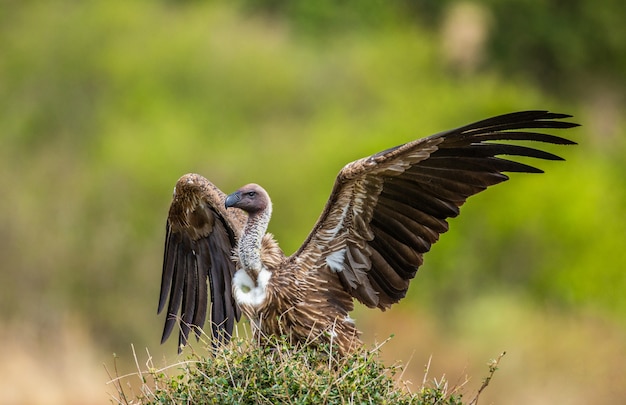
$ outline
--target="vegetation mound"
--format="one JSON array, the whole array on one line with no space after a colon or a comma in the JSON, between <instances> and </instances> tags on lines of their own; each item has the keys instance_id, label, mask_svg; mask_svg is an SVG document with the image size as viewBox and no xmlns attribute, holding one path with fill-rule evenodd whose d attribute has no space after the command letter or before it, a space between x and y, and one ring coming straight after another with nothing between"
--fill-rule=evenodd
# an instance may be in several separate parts
<instances>
[{"instance_id":1,"label":"vegetation mound","mask_svg":"<svg viewBox=\"0 0 626 405\"><path fill-rule=\"evenodd\" d=\"M402 367L397 364L386 367L379 358L381 344L370 350L363 348L346 357L339 358L330 346L322 345L303 345L294 347L283 338L272 338L265 339L262 345L244 338L234 338L227 346L209 349L210 354L206 356L194 352L184 361L162 369L155 368L150 358L147 363L148 370L142 371L137 360L137 373L115 378L109 382L115 386L118 395L113 399L120 404L358 404L379 404L452 405L475 404L481 392L488 384L497 367L499 359L490 364L490 373L471 401L463 403L462 384L451 388L444 378L427 381L428 368L421 385L416 392L411 392L409 383L402 380ZM134 392L131 379L138 377L142 383L138 393ZM175 366L178 370L177 374L169 375L165 372Z\"/></svg>"}]
</instances>

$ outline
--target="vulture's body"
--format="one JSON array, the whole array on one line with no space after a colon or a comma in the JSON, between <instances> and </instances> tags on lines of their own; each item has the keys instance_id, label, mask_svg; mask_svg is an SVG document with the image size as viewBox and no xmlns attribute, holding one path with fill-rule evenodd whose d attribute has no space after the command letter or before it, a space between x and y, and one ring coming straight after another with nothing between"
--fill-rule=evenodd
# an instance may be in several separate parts
<instances>
[{"instance_id":1,"label":"vulture's body","mask_svg":"<svg viewBox=\"0 0 626 405\"><path fill-rule=\"evenodd\" d=\"M242 311L249 319L255 334L288 336L292 342L328 342L336 345L340 353L346 354L359 345L358 332L349 314L355 298L369 307L388 308L405 296L410 282L422 262L422 257L448 228L446 219L459 215L459 208L468 197L509 178L502 172L542 172L534 167L496 156L507 155L559 160L558 156L533 148L497 141L510 140L533 141L557 144L573 144L570 140L531 131L540 128L569 128L577 125L560 120L570 116L542 111L527 111L499 116L401 145L348 164L339 173L327 204L311 233L297 252L287 258L267 230L273 207L266 191L256 184L246 185L228 197L201 175L187 173L177 182L168 218L159 312L169 303L162 341L167 339L179 318L180 322L179 348L185 344L192 327L198 335L206 319L210 292L212 335L219 342L227 341Z\"/></svg>"}]
</instances>

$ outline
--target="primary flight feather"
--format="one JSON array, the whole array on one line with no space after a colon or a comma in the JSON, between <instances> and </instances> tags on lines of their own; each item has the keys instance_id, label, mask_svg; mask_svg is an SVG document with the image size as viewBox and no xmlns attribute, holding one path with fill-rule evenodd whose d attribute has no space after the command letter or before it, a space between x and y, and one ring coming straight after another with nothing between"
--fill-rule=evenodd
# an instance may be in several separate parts
<instances>
[{"instance_id":1,"label":"primary flight feather","mask_svg":"<svg viewBox=\"0 0 626 405\"><path fill-rule=\"evenodd\" d=\"M260 185L249 184L227 196L205 178L196 174L186 174L177 181L167 221L163 270L158 312L168 307L162 338L163 343L179 324L179 350L185 345L192 328L198 336L209 311L213 340L218 343L229 341L235 323L243 312L250 321L254 334L287 335L292 342L319 341L335 344L342 355L360 346L359 333L349 315L355 298L367 306L384 310L403 298L422 261L422 257L448 228L447 218L458 216L460 207L468 197L509 178L503 172L541 173L541 169L499 156L517 156L551 160L563 160L555 155L538 149L499 141L534 141L563 145L575 143L563 138L534 131L540 129L567 129L578 125L564 120L572 116L544 111L522 111L498 116L400 145L348 164L338 174L328 202L313 229L297 252L287 257L267 230L272 210L271 198Z\"/></svg>"}]
</instances>

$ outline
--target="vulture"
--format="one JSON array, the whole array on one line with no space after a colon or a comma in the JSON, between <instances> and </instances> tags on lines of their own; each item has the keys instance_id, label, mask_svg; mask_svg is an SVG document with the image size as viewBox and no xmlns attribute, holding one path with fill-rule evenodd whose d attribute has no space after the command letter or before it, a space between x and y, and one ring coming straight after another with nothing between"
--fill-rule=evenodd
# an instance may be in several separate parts
<instances>
[{"instance_id":1,"label":"vulture","mask_svg":"<svg viewBox=\"0 0 626 405\"><path fill-rule=\"evenodd\" d=\"M199 174L186 174L177 181L168 215L158 314L167 306L162 344L178 324L180 353L192 331L199 337L209 311L212 340L215 345L227 343L242 312L248 318L255 336L283 335L292 343L321 342L335 346L338 354L346 355L362 344L351 314L355 299L368 307L385 310L405 296L410 283L423 261L423 256L448 228L448 218L456 217L467 198L509 178L503 172L543 173L540 169L502 156L562 160L558 155L510 141L528 141L564 145L576 142L536 130L572 128L579 125L566 120L570 115L541 111L521 111L497 116L400 145L347 164L338 174L326 205L308 237L294 254L286 256L267 229L272 212L272 202L267 192L258 184L247 184L228 196Z\"/></svg>"}]
</instances>

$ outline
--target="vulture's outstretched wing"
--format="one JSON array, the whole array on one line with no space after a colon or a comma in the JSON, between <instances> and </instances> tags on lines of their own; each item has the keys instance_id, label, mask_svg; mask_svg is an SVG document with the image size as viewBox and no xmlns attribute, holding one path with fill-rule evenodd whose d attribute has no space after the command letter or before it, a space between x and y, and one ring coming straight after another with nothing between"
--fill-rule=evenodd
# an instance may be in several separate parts
<instances>
[{"instance_id":1,"label":"vulture's outstretched wing","mask_svg":"<svg viewBox=\"0 0 626 405\"><path fill-rule=\"evenodd\" d=\"M203 177L196 174L188 174L181 177L177 182L166 225L166 236L163 269L158 312L162 311L169 296L167 315L162 337L162 343L168 338L180 317L179 351L187 342L189 332L192 326L198 338L205 322L208 306L207 281L210 289L212 306L211 311L212 334L214 341L224 342L229 340L235 323L240 319L240 312L232 295L231 283L235 268L232 258L232 251L243 228L246 218L245 214L239 210L226 211L224 206L225 194Z\"/></svg>"},{"instance_id":2,"label":"vulture's outstretched wing","mask_svg":"<svg viewBox=\"0 0 626 405\"><path fill-rule=\"evenodd\" d=\"M503 155L521 156L552 160L563 160L558 156L536 149L508 143L495 143L491 141L536 141L555 144L574 144L570 140L531 131L542 128L570 128L578 125L560 120L571 116L543 111L528 111L502 115L401 145L346 165L339 173L327 204L313 230L302 246L290 259L302 263L308 263L314 271L334 271L347 291L365 305L385 309L405 296L409 283L422 263L422 256L448 227L447 218L458 216L460 207L468 197L509 178L502 172L520 172L539 173L543 171L528 165L496 156Z\"/></svg>"}]
</instances>

